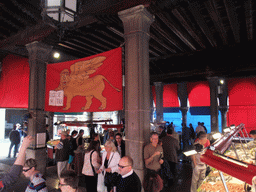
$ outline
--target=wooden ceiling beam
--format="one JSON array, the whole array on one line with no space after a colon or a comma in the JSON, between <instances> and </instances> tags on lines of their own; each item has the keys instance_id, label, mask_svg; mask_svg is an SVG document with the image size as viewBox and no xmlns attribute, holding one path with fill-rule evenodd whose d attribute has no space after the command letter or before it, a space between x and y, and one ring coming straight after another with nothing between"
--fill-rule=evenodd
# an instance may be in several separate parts
<instances>
[{"instance_id":1,"label":"wooden ceiling beam","mask_svg":"<svg viewBox=\"0 0 256 192\"><path fill-rule=\"evenodd\" d=\"M102 34L106 37L107 37L114 40L115 41L116 41L120 44L122 44L124 41L119 40L106 32L102 30L99 31L100 30L96 30L98 31Z\"/></svg>"},{"instance_id":2,"label":"wooden ceiling beam","mask_svg":"<svg viewBox=\"0 0 256 192\"><path fill-rule=\"evenodd\" d=\"M27 28L7 38L6 40L0 41L0 48L3 49L6 47L9 47L19 45L24 45L30 43L34 41L39 41L43 39L43 38L47 36L55 30L55 29L48 25L44 25L46 24L42 22L34 26L27 27Z\"/></svg>"},{"instance_id":3,"label":"wooden ceiling beam","mask_svg":"<svg viewBox=\"0 0 256 192\"><path fill-rule=\"evenodd\" d=\"M149 53L150 53L156 57L159 57L159 54L158 54L154 51L151 49L149 49Z\"/></svg>"},{"instance_id":4,"label":"wooden ceiling beam","mask_svg":"<svg viewBox=\"0 0 256 192\"><path fill-rule=\"evenodd\" d=\"M11 21L6 19L5 17L0 16L0 20L4 20L2 21L16 29L18 31L20 28L21 27L17 25ZM2 24L1 23L1 25L2 25Z\"/></svg>"},{"instance_id":5,"label":"wooden ceiling beam","mask_svg":"<svg viewBox=\"0 0 256 192\"><path fill-rule=\"evenodd\" d=\"M156 43L151 41L150 44L151 47L163 55L163 54L166 55L167 54L166 51L163 50L159 48L159 45L158 47Z\"/></svg>"},{"instance_id":6,"label":"wooden ceiling beam","mask_svg":"<svg viewBox=\"0 0 256 192\"><path fill-rule=\"evenodd\" d=\"M188 7L190 11L195 19L197 23L201 29L212 46L215 47L217 46L217 43L212 33L205 20L204 19L203 15L200 14L200 6L198 2L194 1L193 3L190 3Z\"/></svg>"},{"instance_id":7,"label":"wooden ceiling beam","mask_svg":"<svg viewBox=\"0 0 256 192\"><path fill-rule=\"evenodd\" d=\"M117 47L118 45L106 40L103 38L102 38L95 34L89 34L92 36L97 39L98 39L103 42L105 42L105 43L114 47ZM110 46L109 49L112 49Z\"/></svg>"},{"instance_id":8,"label":"wooden ceiling beam","mask_svg":"<svg viewBox=\"0 0 256 192\"><path fill-rule=\"evenodd\" d=\"M252 6L252 1L254 0L245 0L244 4L245 14L246 21L247 37L249 41L252 41L253 39L253 11L254 13Z\"/></svg>"},{"instance_id":9,"label":"wooden ceiling beam","mask_svg":"<svg viewBox=\"0 0 256 192\"><path fill-rule=\"evenodd\" d=\"M86 37L82 35L76 35L76 37L80 38L91 43L92 44L94 44L100 47L106 49L104 50L109 50L109 47L102 44L98 42L93 41L91 38ZM87 42L82 42L85 43Z\"/></svg>"},{"instance_id":10,"label":"wooden ceiling beam","mask_svg":"<svg viewBox=\"0 0 256 192\"><path fill-rule=\"evenodd\" d=\"M217 31L218 31L221 38L223 42L223 45L227 45L228 43L228 38L227 33L226 31L223 23L219 12L217 8L215 0L211 0L213 1L205 1L204 4L206 7L209 13L212 20Z\"/></svg>"},{"instance_id":11,"label":"wooden ceiling beam","mask_svg":"<svg viewBox=\"0 0 256 192\"><path fill-rule=\"evenodd\" d=\"M238 14L236 12L236 8L234 3L236 3L232 0L224 0L224 3L226 10L230 23L235 40L236 43L240 43L240 25L238 17Z\"/></svg>"},{"instance_id":12,"label":"wooden ceiling beam","mask_svg":"<svg viewBox=\"0 0 256 192\"><path fill-rule=\"evenodd\" d=\"M75 48L70 46L71 45L65 45L69 43L64 42L66 43L61 42L63 43L58 43L58 46L60 46L74 51L78 53L81 53L81 55L85 55L86 53L79 50Z\"/></svg>"},{"instance_id":13,"label":"wooden ceiling beam","mask_svg":"<svg viewBox=\"0 0 256 192\"><path fill-rule=\"evenodd\" d=\"M86 51L93 55L99 53L97 52L96 52L91 49L86 48L75 43L73 43L70 41L63 41L65 42L61 42L67 44L78 50L80 50L82 53L82 51Z\"/></svg>"},{"instance_id":14,"label":"wooden ceiling beam","mask_svg":"<svg viewBox=\"0 0 256 192\"><path fill-rule=\"evenodd\" d=\"M184 14L184 12L182 13L177 9L173 9L172 12L174 16L178 19L180 23L187 31L195 40L201 47L202 48L206 48L205 43L204 45L204 40L196 33L194 28L193 27L189 22L189 20L187 20L188 16L186 16L186 18L181 14Z\"/></svg>"},{"instance_id":15,"label":"wooden ceiling beam","mask_svg":"<svg viewBox=\"0 0 256 192\"><path fill-rule=\"evenodd\" d=\"M169 51L173 53L176 53L176 50L172 48L171 47L166 45L164 41L158 38L152 33L150 33L150 38L157 42L159 45L163 47Z\"/></svg>"},{"instance_id":16,"label":"wooden ceiling beam","mask_svg":"<svg viewBox=\"0 0 256 192\"><path fill-rule=\"evenodd\" d=\"M107 27L109 30L123 38L124 38L124 34L120 31L112 27L108 27L107 25Z\"/></svg>"},{"instance_id":17,"label":"wooden ceiling beam","mask_svg":"<svg viewBox=\"0 0 256 192\"><path fill-rule=\"evenodd\" d=\"M157 15L170 30L180 38L183 43L187 45L191 50L196 50L196 48L193 44L192 41L193 41L191 37L187 34L185 30L180 27L178 23L173 20L170 15L171 14L165 14L161 12L158 12Z\"/></svg>"},{"instance_id":18,"label":"wooden ceiling beam","mask_svg":"<svg viewBox=\"0 0 256 192\"><path fill-rule=\"evenodd\" d=\"M91 49L93 49L99 52L105 52L105 50L101 49L98 48L94 46L90 46L90 45L80 41L76 39L74 39L72 40L84 46L86 46L90 48Z\"/></svg>"},{"instance_id":19,"label":"wooden ceiling beam","mask_svg":"<svg viewBox=\"0 0 256 192\"><path fill-rule=\"evenodd\" d=\"M184 51L184 49L180 43L178 42L180 41L175 40L178 38L176 38L172 35L171 34L167 34L167 32L163 30L160 26L160 25L156 19L151 25L151 27L155 29L162 37L164 37L165 40L168 41L176 47L181 51Z\"/></svg>"},{"instance_id":20,"label":"wooden ceiling beam","mask_svg":"<svg viewBox=\"0 0 256 192\"><path fill-rule=\"evenodd\" d=\"M15 13L9 9L4 5L1 5L1 9L5 12L9 14L10 16L14 18L18 21L22 23L27 26L32 25L31 20L30 22L23 18L22 16Z\"/></svg>"},{"instance_id":21,"label":"wooden ceiling beam","mask_svg":"<svg viewBox=\"0 0 256 192\"><path fill-rule=\"evenodd\" d=\"M31 7L30 5L29 7L29 11L27 7L28 7L27 5L26 7L24 3L26 2L23 2L23 4L18 3L16 0L10 0L14 5L18 7L19 11L20 10L34 20L34 21L39 22L42 20L41 13L37 10L33 9L32 5Z\"/></svg>"}]
</instances>

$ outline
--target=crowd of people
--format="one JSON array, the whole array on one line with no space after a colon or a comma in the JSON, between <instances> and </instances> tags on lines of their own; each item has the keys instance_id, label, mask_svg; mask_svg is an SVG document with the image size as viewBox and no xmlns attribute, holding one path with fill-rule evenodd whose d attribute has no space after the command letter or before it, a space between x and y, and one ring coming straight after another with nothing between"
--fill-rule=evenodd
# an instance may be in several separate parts
<instances>
[{"instance_id":1,"label":"crowd of people","mask_svg":"<svg viewBox=\"0 0 256 192\"><path fill-rule=\"evenodd\" d=\"M145 146L143 151L144 163L146 168L144 180L141 182L138 176L133 169L133 161L132 157L126 155L125 150L125 142L122 137L123 133L109 133L109 137L104 144L104 149L102 152L99 134L93 134L87 149L84 148L83 130L70 132L68 131L62 131L60 141L55 147L55 160L57 163L57 173L59 180L59 188L63 191L112 192L115 191L119 192L142 191L142 186L146 192L160 192L166 186L170 187L177 182L178 176L177 170L178 154L181 149L181 141L182 143L182 151L186 150L191 146L202 149L208 146L207 131L203 124L199 122L195 130L190 123L189 127L182 123L182 133L180 138L176 132L173 125L165 127L161 127L161 133L152 132L150 136L150 143ZM37 164L35 159L29 159L20 163L21 167L24 166L22 171L25 177L31 179L25 191L48 191L44 177L37 169ZM205 176L206 165L200 161L200 153L191 157L193 169L191 192L195 192L203 180ZM16 162L20 157L31 140L30 136L23 136L23 141ZM4 183L4 179L2 180L4 187L17 180L18 175L10 182ZM78 181L80 178L80 187L78 187ZM14 150L14 156L18 152ZM20 136L19 131L16 137Z\"/></svg>"}]
</instances>

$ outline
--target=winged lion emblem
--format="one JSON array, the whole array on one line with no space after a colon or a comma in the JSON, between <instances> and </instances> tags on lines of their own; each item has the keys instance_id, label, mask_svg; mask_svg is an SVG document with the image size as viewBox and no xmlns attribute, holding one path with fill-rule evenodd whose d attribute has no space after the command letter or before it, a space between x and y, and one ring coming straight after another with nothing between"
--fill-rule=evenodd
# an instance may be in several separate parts
<instances>
[{"instance_id":1,"label":"winged lion emblem","mask_svg":"<svg viewBox=\"0 0 256 192\"><path fill-rule=\"evenodd\" d=\"M103 75L98 75L91 77L88 76L95 73L97 69L101 66L106 58L105 56L99 56L92 59L84 61L77 62L70 66L70 71L67 69L62 70L60 74L60 82L59 86L54 91L64 90L64 95L67 99L65 108L62 110L67 110L71 107L71 103L72 99L76 96L84 96L86 99L86 105L81 108L82 110L86 110L90 108L92 104L92 99L94 98L98 99L101 103L99 110L105 110L107 103L107 98L102 95L105 88L104 80L114 89L119 92L120 90L112 85Z\"/></svg>"}]
</instances>

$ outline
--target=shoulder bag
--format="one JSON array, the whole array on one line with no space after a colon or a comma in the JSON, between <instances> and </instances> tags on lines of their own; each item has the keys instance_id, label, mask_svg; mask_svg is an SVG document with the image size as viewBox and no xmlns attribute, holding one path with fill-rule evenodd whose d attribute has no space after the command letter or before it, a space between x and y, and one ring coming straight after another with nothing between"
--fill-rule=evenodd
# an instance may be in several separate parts
<instances>
[{"instance_id":1,"label":"shoulder bag","mask_svg":"<svg viewBox=\"0 0 256 192\"><path fill-rule=\"evenodd\" d=\"M92 155L95 150L93 150L90 155L90 162L94 175L94 177L97 177L97 173L96 173L94 168L92 164Z\"/></svg>"}]
</instances>

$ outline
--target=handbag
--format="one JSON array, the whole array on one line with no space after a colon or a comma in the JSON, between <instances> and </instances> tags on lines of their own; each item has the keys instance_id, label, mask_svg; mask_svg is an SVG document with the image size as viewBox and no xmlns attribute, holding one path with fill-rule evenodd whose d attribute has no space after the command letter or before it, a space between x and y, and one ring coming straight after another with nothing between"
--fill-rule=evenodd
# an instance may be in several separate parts
<instances>
[{"instance_id":1,"label":"handbag","mask_svg":"<svg viewBox=\"0 0 256 192\"><path fill-rule=\"evenodd\" d=\"M98 175L97 190L99 192L107 192L107 188L104 184L104 177L103 173L99 173Z\"/></svg>"},{"instance_id":2,"label":"handbag","mask_svg":"<svg viewBox=\"0 0 256 192\"><path fill-rule=\"evenodd\" d=\"M97 177L97 173L96 173L94 168L92 164L92 155L95 150L93 150L90 155L90 162L94 175L94 177Z\"/></svg>"}]
</instances>

